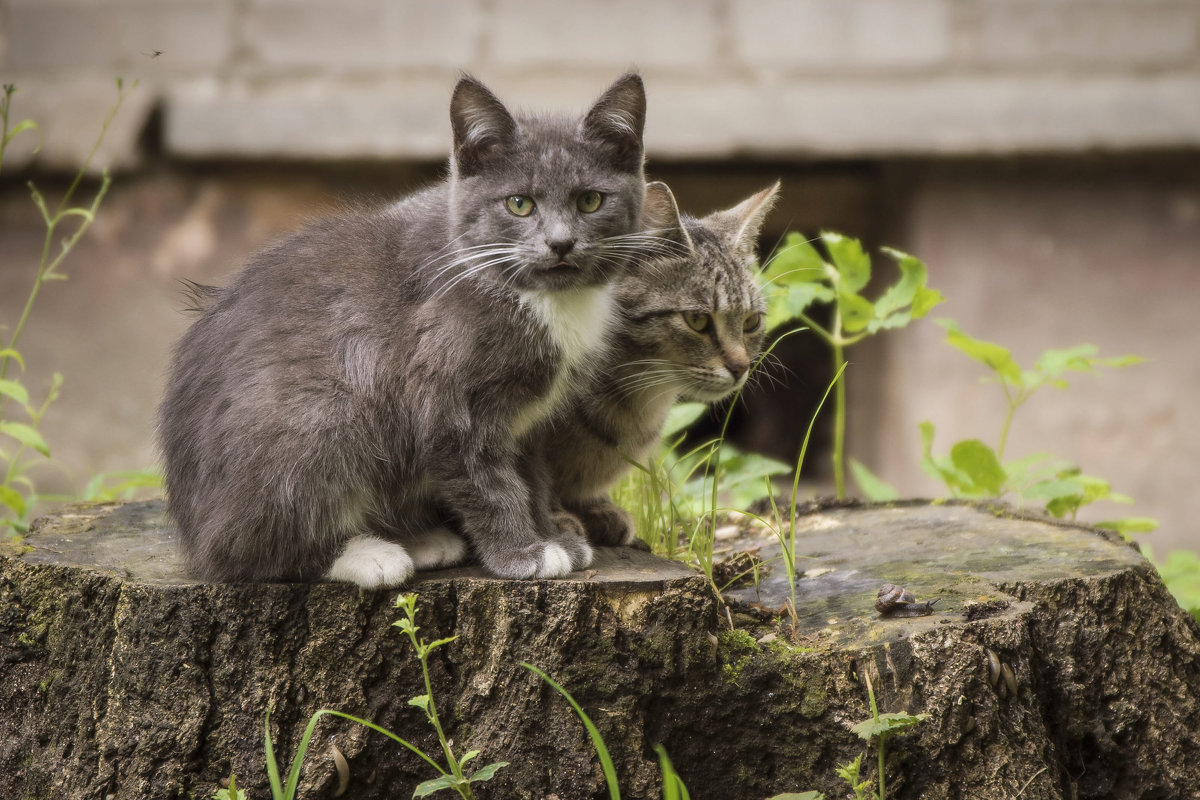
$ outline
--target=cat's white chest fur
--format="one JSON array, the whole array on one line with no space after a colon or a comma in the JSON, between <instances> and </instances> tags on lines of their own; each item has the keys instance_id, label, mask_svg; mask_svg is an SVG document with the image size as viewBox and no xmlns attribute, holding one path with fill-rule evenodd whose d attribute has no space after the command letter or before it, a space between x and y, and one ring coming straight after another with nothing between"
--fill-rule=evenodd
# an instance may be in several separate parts
<instances>
[{"instance_id":1,"label":"cat's white chest fur","mask_svg":"<svg viewBox=\"0 0 1200 800\"><path fill-rule=\"evenodd\" d=\"M559 351L560 358L550 390L545 397L518 412L512 423L512 432L517 438L563 403L569 389L574 368L584 363L604 347L616 308L610 285L554 293L532 292L521 292L521 302L542 325Z\"/></svg>"}]
</instances>

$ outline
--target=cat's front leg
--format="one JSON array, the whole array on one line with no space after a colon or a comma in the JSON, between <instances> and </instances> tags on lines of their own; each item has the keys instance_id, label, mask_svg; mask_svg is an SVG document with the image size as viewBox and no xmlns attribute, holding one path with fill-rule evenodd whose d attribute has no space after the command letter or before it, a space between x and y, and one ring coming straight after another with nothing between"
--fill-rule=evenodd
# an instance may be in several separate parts
<instances>
[{"instance_id":1,"label":"cat's front leg","mask_svg":"<svg viewBox=\"0 0 1200 800\"><path fill-rule=\"evenodd\" d=\"M591 565L594 559L594 553L588 541L586 528L577 516L553 502L551 481L547 468L547 461L541 453L539 441L536 437L526 447L522 469L527 478L531 495L531 515L538 526L552 531L552 540L558 543L567 551L574 569L584 569Z\"/></svg>"},{"instance_id":2,"label":"cat's front leg","mask_svg":"<svg viewBox=\"0 0 1200 800\"><path fill-rule=\"evenodd\" d=\"M630 513L607 497L599 497L566 504L566 509L575 516L585 529L588 539L594 544L602 546L617 546L633 544L636 538L634 521Z\"/></svg>"},{"instance_id":3,"label":"cat's front leg","mask_svg":"<svg viewBox=\"0 0 1200 800\"><path fill-rule=\"evenodd\" d=\"M459 469L443 471L438 481L440 499L461 521L463 531L470 540L481 562L488 571L502 578L518 579L562 577L578 568L581 562L591 563L591 548L581 539L582 549L553 530L548 518L535 520L530 488L518 467L518 458L499 449L473 453Z\"/></svg>"},{"instance_id":4,"label":"cat's front leg","mask_svg":"<svg viewBox=\"0 0 1200 800\"><path fill-rule=\"evenodd\" d=\"M439 525L428 529L406 540L405 546L417 570L422 570L451 567L460 563L466 558L468 549L465 540L444 526Z\"/></svg>"}]
</instances>

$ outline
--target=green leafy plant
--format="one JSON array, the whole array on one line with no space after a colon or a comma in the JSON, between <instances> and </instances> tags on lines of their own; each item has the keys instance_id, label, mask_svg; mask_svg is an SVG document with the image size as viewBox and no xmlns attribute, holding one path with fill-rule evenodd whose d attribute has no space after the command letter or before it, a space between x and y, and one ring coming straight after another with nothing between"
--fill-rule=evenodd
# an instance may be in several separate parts
<instances>
[{"instance_id":1,"label":"green leafy plant","mask_svg":"<svg viewBox=\"0 0 1200 800\"><path fill-rule=\"evenodd\" d=\"M37 499L36 487L29 475L30 469L50 459L50 449L40 430L44 414L59 395L63 377L55 372L48 392L40 402L34 401L21 381L10 376L10 368L15 363L23 372L26 367L17 347L42 287L48 281L66 279L59 267L90 226L112 181L107 171L102 169L100 183L89 203L74 204L76 194L89 170L97 151L126 96L124 82L117 78L117 99L104 118L99 135L70 185L56 204L50 203L31 180L28 185L34 202L40 212L46 228L39 265L21 314L0 349L0 509L0 528L9 528L20 535L28 529L28 517ZM27 118L10 126L12 98L17 88L6 83L0 103L0 168L6 148L17 135L28 132L40 134L37 123ZM14 418L10 412L15 405L23 418ZM53 247L61 233L57 252Z\"/></svg>"},{"instance_id":2,"label":"green leafy plant","mask_svg":"<svg viewBox=\"0 0 1200 800\"><path fill-rule=\"evenodd\" d=\"M872 796L871 791L872 782L868 779L864 780L861 774L864 755L860 754L852 761L837 768L837 775L848 784L854 796L854 800L864 800Z\"/></svg>"},{"instance_id":3,"label":"green leafy plant","mask_svg":"<svg viewBox=\"0 0 1200 800\"><path fill-rule=\"evenodd\" d=\"M417 595L410 593L397 598L396 607L404 611L405 617L392 623L408 636L421 664L426 693L411 699L409 704L421 708L435 730L442 748L449 772L439 769L442 776L418 785L413 797L423 797L443 789L454 789L466 800L473 797L470 784L488 780L502 767L507 766L507 762L496 762L480 768L467 776L463 766L478 755L479 751L469 751L457 759L445 735L436 711L428 665L428 655L435 649L453 642L457 637L442 638L427 644L417 636L419 630L415 620Z\"/></svg>"},{"instance_id":4,"label":"green leafy plant","mask_svg":"<svg viewBox=\"0 0 1200 800\"><path fill-rule=\"evenodd\" d=\"M864 673L872 717L852 727L853 732L869 744L874 743L877 751L877 762L876 791L872 794L864 794L870 791L870 781L860 782L859 772L861 768L862 756L839 770L839 775L849 782L855 794L855 800L863 798L874 798L874 800L886 800L885 762L886 756L886 744L889 737L909 730L927 718L926 714L913 715L906 712L896 712L880 714L869 674Z\"/></svg>"},{"instance_id":5,"label":"green leafy plant","mask_svg":"<svg viewBox=\"0 0 1200 800\"><path fill-rule=\"evenodd\" d=\"M425 797L445 789L452 789L465 800L473 800L472 784L489 780L509 762L495 762L468 773L465 766L480 754L474 749L459 757L455 755L451 743L446 737L436 710L428 666L428 657L431 652L454 641L457 637L442 638L428 643L418 636L419 628L415 623L417 595L409 593L398 597L394 606L404 611L404 617L392 623L409 637L421 666L426 692L409 700L409 704L421 709L437 734L446 763L445 768L419 748L393 733L369 721L338 711L323 708L313 714L303 734L291 765L286 783L282 782L270 732L268 711L265 724L265 747L268 776L274 800L294 800L304 758L319 719L327 715L347 719L384 735L413 752L437 771L439 776L419 784L413 793L414 798Z\"/></svg>"},{"instance_id":6,"label":"green leafy plant","mask_svg":"<svg viewBox=\"0 0 1200 800\"><path fill-rule=\"evenodd\" d=\"M767 326L770 331L798 319L830 346L833 357L833 373L840 373L846 365L845 350L880 331L904 327L913 320L924 316L944 299L940 292L927 286L927 269L919 259L895 249L884 248L883 252L897 262L900 277L873 302L862 294L871 281L872 265L860 242L837 233L824 232L818 238L830 258L825 258L809 240L797 233L790 233L764 270L763 278L768 300ZM846 393L844 380L836 383L832 457L835 486L838 498L846 497L845 466ZM826 325L819 324L811 309L818 304L831 306L831 321Z\"/></svg>"},{"instance_id":7,"label":"green leafy plant","mask_svg":"<svg viewBox=\"0 0 1200 800\"><path fill-rule=\"evenodd\" d=\"M885 772L886 746L889 737L907 732L929 716L925 713L913 715L906 712L880 713L869 675L864 673L872 717L853 726L852 731L869 744L875 744L877 752L877 774L875 782L862 776L862 767L865 754L861 754L852 761L838 768L837 773L848 785L852 792L854 800L887 800ZM825 796L818 792L786 793L773 796L768 800L824 800Z\"/></svg>"},{"instance_id":8,"label":"green leafy plant","mask_svg":"<svg viewBox=\"0 0 1200 800\"><path fill-rule=\"evenodd\" d=\"M1046 350L1031 368L1022 368L1006 347L967 335L954 320L942 319L937 321L947 332L946 343L987 367L990 372L982 381L999 386L1007 406L994 447L979 439L964 439L953 444L945 457L933 454L935 427L930 421L920 425L922 444L922 466L925 472L943 483L955 497L997 498L1012 493L1023 502L1034 501L1044 505L1047 512L1056 517L1074 519L1082 507L1101 500L1129 503L1131 498L1113 491L1109 481L1083 473L1076 465L1051 455L1041 453L1005 462L1009 434L1017 411L1044 387L1068 388L1067 373L1095 373L1102 369L1117 369L1143 362L1138 356L1100 358L1097 347L1088 344L1062 349ZM1128 517L1095 523L1126 535L1153 530L1158 522L1144 517ZM886 486L859 464L858 470L872 482L859 484L866 494L879 500L877 486Z\"/></svg>"}]
</instances>

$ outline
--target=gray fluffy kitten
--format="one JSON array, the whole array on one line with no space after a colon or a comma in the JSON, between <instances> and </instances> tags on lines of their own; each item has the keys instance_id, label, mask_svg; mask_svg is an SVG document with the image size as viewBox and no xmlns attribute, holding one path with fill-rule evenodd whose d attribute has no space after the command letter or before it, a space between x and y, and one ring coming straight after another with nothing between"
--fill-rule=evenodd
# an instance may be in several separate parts
<instances>
[{"instance_id":1,"label":"gray fluffy kitten","mask_svg":"<svg viewBox=\"0 0 1200 800\"><path fill-rule=\"evenodd\" d=\"M672 246L656 246L615 288L622 321L614 333L614 344L598 367L598 381L576 396L568 411L551 419L541 437L542 455L551 491L558 505L581 522L592 542L604 545L628 544L635 534L629 514L608 499L609 488L630 468L628 458L643 464L659 442L668 410L678 399L717 402L741 387L763 344L765 303L755 276L757 240L763 220L775 202L778 183L729 209L698 219L680 214L670 190L660 182L647 186L644 216L647 226Z\"/></svg>"},{"instance_id":2,"label":"gray fluffy kitten","mask_svg":"<svg viewBox=\"0 0 1200 800\"><path fill-rule=\"evenodd\" d=\"M401 584L418 568L455 562L464 555L463 532L488 570L507 578L554 577L590 564L592 551L581 535L556 530L548 509L528 483L524 440L532 427L556 409L602 347L613 316L612 282L624 269L637 236L644 195L642 134L646 102L641 79L632 73L616 81L581 119L514 116L482 84L467 76L456 85L451 102L453 148L448 179L382 210L317 223L257 255L229 286L211 291L208 307L178 343L159 421L169 503L189 566L203 579L232 581L337 579L369 587Z\"/></svg>"}]
</instances>

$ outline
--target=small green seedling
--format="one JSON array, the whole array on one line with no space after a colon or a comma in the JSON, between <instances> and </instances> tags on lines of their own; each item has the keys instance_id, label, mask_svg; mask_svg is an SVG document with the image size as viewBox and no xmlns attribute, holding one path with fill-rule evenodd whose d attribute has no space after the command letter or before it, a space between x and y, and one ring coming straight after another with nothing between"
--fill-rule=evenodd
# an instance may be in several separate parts
<instances>
[{"instance_id":1,"label":"small green seedling","mask_svg":"<svg viewBox=\"0 0 1200 800\"><path fill-rule=\"evenodd\" d=\"M409 636L422 668L426 693L411 699L408 704L421 709L437 734L446 762L444 767L417 747L393 733L369 721L337 711L322 708L313 714L302 736L286 782L282 782L270 732L269 711L265 723L265 740L266 762L273 800L294 800L299 782L301 767L317 723L322 716L329 715L349 720L386 736L414 753L436 770L440 776L417 785L413 798L425 797L445 789L453 789L465 800L473 800L472 784L490 780L507 762L493 763L467 774L464 766L480 753L474 749L460 757L456 756L443 730L436 711L428 666L428 656L435 649L453 642L456 636L427 643L417 635L420 628L415 623L417 595L409 593L398 597L394 604L406 615L392 624Z\"/></svg>"},{"instance_id":2,"label":"small green seedling","mask_svg":"<svg viewBox=\"0 0 1200 800\"><path fill-rule=\"evenodd\" d=\"M897 262L900 277L873 302L863 295L872 275L871 261L858 240L825 231L818 238L830 257L827 261L808 239L797 233L790 233L762 273L768 301L767 327L771 331L798 318L831 347L834 362L833 371L838 374L846 366L845 349L880 331L901 328L926 315L944 299L941 293L927 286L927 268L919 259L895 249L884 247L883 252ZM833 447L833 472L838 498L846 497L845 474L846 391L844 380L836 383ZM810 308L819 304L829 305L833 312L828 326L819 324L812 315Z\"/></svg>"},{"instance_id":3,"label":"small green seedling","mask_svg":"<svg viewBox=\"0 0 1200 800\"><path fill-rule=\"evenodd\" d=\"M1096 347L1089 344L1045 351L1032 368L1023 370L1006 347L967 335L955 321L943 318L937 322L947 331L946 342L987 367L990 373L981 380L1000 386L1007 407L995 447L979 439L967 439L954 443L945 457L933 454L935 427L931 422L921 422L922 464L924 472L943 483L955 497L998 498L1012 492L1023 501L1037 501L1054 517L1074 519L1082 507L1101 500L1129 503L1131 498L1114 492L1108 481L1083 473L1078 466L1048 454L1038 454L1004 462L1009 435L1016 411L1044 386L1066 389L1068 372L1094 373L1103 368L1116 369L1143 362L1138 356L1100 358ZM1098 527L1114 529L1126 536L1155 529L1157 522L1146 517L1129 517L1096 523ZM858 463L854 469L864 493L873 499L890 499L895 492Z\"/></svg>"},{"instance_id":4,"label":"small green seedling","mask_svg":"<svg viewBox=\"0 0 1200 800\"><path fill-rule=\"evenodd\" d=\"M877 704L869 674L864 671L872 717L852 727L853 732L869 744L874 743L877 750L877 791L872 794L865 793L870 791L870 782L859 780L862 756L839 770L839 775L849 782L855 794L855 800L870 798L874 800L886 800L885 764L886 744L889 736L906 732L928 717L927 713L913 715L906 712L879 713Z\"/></svg>"},{"instance_id":5,"label":"small green seedling","mask_svg":"<svg viewBox=\"0 0 1200 800\"><path fill-rule=\"evenodd\" d=\"M236 776L231 775L228 788L218 789L214 795L214 800L248 800L247 793L243 790L238 789L236 780Z\"/></svg>"},{"instance_id":6,"label":"small green seedling","mask_svg":"<svg viewBox=\"0 0 1200 800\"><path fill-rule=\"evenodd\" d=\"M875 743L878 753L877 791L872 791L873 782L862 775L863 754L837 769L837 775L846 782L853 793L854 800L886 800L885 764L887 737L906 732L927 718L927 714L912 715L905 712L880 714L869 675L864 673L872 715L870 719L853 726L852 730L869 744ZM825 800L825 796L818 792L779 794L768 800Z\"/></svg>"},{"instance_id":7,"label":"small green seedling","mask_svg":"<svg viewBox=\"0 0 1200 800\"><path fill-rule=\"evenodd\" d=\"M49 203L31 180L28 184L33 202L40 212L45 228L40 262L21 314L5 341L0 343L0 530L7 528L17 535L27 533L29 517L38 498L36 487L29 474L31 468L46 464L50 456L50 449L40 429L44 414L59 395L63 377L55 372L44 400L36 403L20 380L10 375L10 367L14 364L24 372L25 364L17 348L41 289L46 282L67 279L59 267L94 221L99 207L112 182L107 170L102 171L100 184L89 203L74 206L73 201L112 122L126 97L125 82L117 78L117 101L107 112L96 140L68 188L56 205ZM5 83L0 101L0 166L5 151L15 137L23 133L42 135L38 125L30 119L21 120L10 127L11 103L17 87ZM21 411L21 418L14 418L11 412L14 406Z\"/></svg>"}]
</instances>

